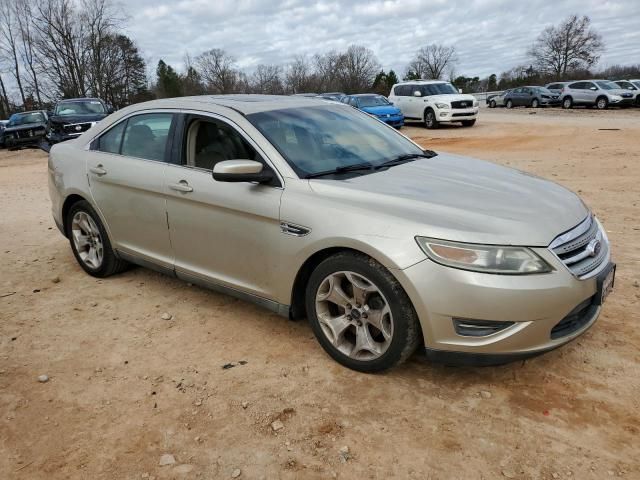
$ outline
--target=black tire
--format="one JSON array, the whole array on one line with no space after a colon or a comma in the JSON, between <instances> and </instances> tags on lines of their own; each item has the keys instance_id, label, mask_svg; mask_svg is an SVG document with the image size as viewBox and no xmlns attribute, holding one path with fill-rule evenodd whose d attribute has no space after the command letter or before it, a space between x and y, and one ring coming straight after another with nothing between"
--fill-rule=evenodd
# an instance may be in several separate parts
<instances>
[{"instance_id":1,"label":"black tire","mask_svg":"<svg viewBox=\"0 0 640 480\"><path fill-rule=\"evenodd\" d=\"M607 97L603 96L596 98L596 105L595 103L596 108L600 110L604 110L608 108L608 104L609 104Z\"/></svg>"},{"instance_id":2,"label":"black tire","mask_svg":"<svg viewBox=\"0 0 640 480\"><path fill-rule=\"evenodd\" d=\"M127 262L117 257L111 246L109 238L100 218L90 204L86 201L82 200L72 205L67 214L65 228L74 256L81 267L89 274L95 277L104 278L125 270L129 265ZM84 212L90 217L98 228L102 243L103 249L103 258L101 263L97 268L93 268L82 259L78 251L73 238L72 228L73 218L79 212Z\"/></svg>"},{"instance_id":3,"label":"black tire","mask_svg":"<svg viewBox=\"0 0 640 480\"><path fill-rule=\"evenodd\" d=\"M424 118L424 124L427 129L436 129L439 127L439 123L437 120L435 112L430 108L429 107L426 111L425 109Z\"/></svg>"},{"instance_id":4,"label":"black tire","mask_svg":"<svg viewBox=\"0 0 640 480\"><path fill-rule=\"evenodd\" d=\"M570 96L566 97L562 100L562 108L565 109L571 109L573 106L573 101L572 97L568 97Z\"/></svg>"},{"instance_id":5,"label":"black tire","mask_svg":"<svg viewBox=\"0 0 640 480\"><path fill-rule=\"evenodd\" d=\"M507 99L506 105L505 103L506 108L510 109L513 108L513 103L511 99L509 99L508 101Z\"/></svg>"},{"instance_id":6,"label":"black tire","mask_svg":"<svg viewBox=\"0 0 640 480\"><path fill-rule=\"evenodd\" d=\"M389 369L407 360L415 351L422 340L422 334L417 315L406 292L392 274L375 260L363 254L355 252L342 252L334 255L321 262L312 273L306 288L306 309L311 326L317 339L326 352L339 363L349 368L360 372L371 373ZM364 277L377 287L385 298L392 314L393 332L389 345L382 355L370 360L360 360L352 358L338 350L331 342L322 330L316 311L316 295L323 281L332 274L345 271L352 272Z\"/></svg>"},{"instance_id":7,"label":"black tire","mask_svg":"<svg viewBox=\"0 0 640 480\"><path fill-rule=\"evenodd\" d=\"M461 121L462 126L467 127L471 127L476 124L476 119L472 119L474 120L465 120Z\"/></svg>"},{"instance_id":8,"label":"black tire","mask_svg":"<svg viewBox=\"0 0 640 480\"><path fill-rule=\"evenodd\" d=\"M540 104L539 105L539 100L536 98L534 98L531 103L531 107L534 108L539 108Z\"/></svg>"},{"instance_id":9,"label":"black tire","mask_svg":"<svg viewBox=\"0 0 640 480\"><path fill-rule=\"evenodd\" d=\"M491 109L492 108L496 108L497 106L496 102L494 101L496 100L491 100L489 105Z\"/></svg>"}]
</instances>

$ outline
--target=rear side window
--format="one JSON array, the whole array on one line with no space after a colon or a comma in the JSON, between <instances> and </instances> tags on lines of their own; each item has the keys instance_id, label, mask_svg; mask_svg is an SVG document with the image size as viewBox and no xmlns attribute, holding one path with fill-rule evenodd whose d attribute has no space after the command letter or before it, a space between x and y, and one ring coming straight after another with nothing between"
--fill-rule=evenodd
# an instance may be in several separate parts
<instances>
[{"instance_id":1,"label":"rear side window","mask_svg":"<svg viewBox=\"0 0 640 480\"><path fill-rule=\"evenodd\" d=\"M144 114L129 118L122 141L121 154L127 156L151 160L164 161L166 149L174 115L170 113L154 113L152 114Z\"/></svg>"},{"instance_id":2,"label":"rear side window","mask_svg":"<svg viewBox=\"0 0 640 480\"><path fill-rule=\"evenodd\" d=\"M102 152L118 154L120 151L122 136L126 122L125 121L118 124L112 128L104 134L99 138L98 143L97 150Z\"/></svg>"},{"instance_id":3,"label":"rear side window","mask_svg":"<svg viewBox=\"0 0 640 480\"><path fill-rule=\"evenodd\" d=\"M584 89L585 87L585 83L583 82L575 82L577 83L570 84L569 83L568 88L573 89Z\"/></svg>"}]
</instances>

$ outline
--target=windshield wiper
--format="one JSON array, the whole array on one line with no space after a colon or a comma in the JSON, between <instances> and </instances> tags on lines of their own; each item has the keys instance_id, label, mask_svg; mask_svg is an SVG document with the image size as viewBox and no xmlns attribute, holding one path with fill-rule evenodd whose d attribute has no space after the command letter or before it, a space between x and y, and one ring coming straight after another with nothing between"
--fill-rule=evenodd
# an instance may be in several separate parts
<instances>
[{"instance_id":1,"label":"windshield wiper","mask_svg":"<svg viewBox=\"0 0 640 480\"><path fill-rule=\"evenodd\" d=\"M320 172L312 173L304 176L305 180L306 179L332 175L364 170L373 170L374 166L369 163L362 163L345 166L341 166L334 169Z\"/></svg>"},{"instance_id":2,"label":"windshield wiper","mask_svg":"<svg viewBox=\"0 0 640 480\"><path fill-rule=\"evenodd\" d=\"M432 158L438 155L436 152L429 150L424 150L424 153L420 154L406 154L395 157L380 164L376 165L375 169L379 169L398 165L409 162L415 160L419 158Z\"/></svg>"}]
</instances>

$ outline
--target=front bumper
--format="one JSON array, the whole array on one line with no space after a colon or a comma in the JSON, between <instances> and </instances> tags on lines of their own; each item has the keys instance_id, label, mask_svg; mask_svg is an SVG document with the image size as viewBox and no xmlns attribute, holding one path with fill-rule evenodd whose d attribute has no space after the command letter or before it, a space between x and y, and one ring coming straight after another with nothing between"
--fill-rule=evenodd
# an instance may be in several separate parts
<instances>
[{"instance_id":1,"label":"front bumper","mask_svg":"<svg viewBox=\"0 0 640 480\"><path fill-rule=\"evenodd\" d=\"M58 143L69 140L74 139L79 137L83 132L77 133L63 133L51 131L47 135L47 140L52 144Z\"/></svg>"},{"instance_id":2,"label":"front bumper","mask_svg":"<svg viewBox=\"0 0 640 480\"><path fill-rule=\"evenodd\" d=\"M546 274L515 276L511 275L494 275L454 269L427 260L395 273L409 296L419 317L424 337L425 347L431 356L450 360L454 358L465 358L475 364L495 364L536 355L558 347L578 337L595 323L602 308L594 303L598 289L597 276L580 281L546 248L532 249L556 269ZM492 334L477 337L460 335L456 331L453 319L499 322L514 322L511 326ZM583 310L584 315L571 328L562 330L563 322L574 317L576 306L590 306Z\"/></svg>"},{"instance_id":3,"label":"front bumper","mask_svg":"<svg viewBox=\"0 0 640 480\"><path fill-rule=\"evenodd\" d=\"M391 126L398 127L400 127L404 125L404 116L402 115L384 115L380 116L375 117L381 121Z\"/></svg>"},{"instance_id":4,"label":"front bumper","mask_svg":"<svg viewBox=\"0 0 640 480\"><path fill-rule=\"evenodd\" d=\"M540 105L545 106L560 106L561 102L559 98L553 99L549 99L543 98L541 99L540 100Z\"/></svg>"},{"instance_id":5,"label":"front bumper","mask_svg":"<svg viewBox=\"0 0 640 480\"><path fill-rule=\"evenodd\" d=\"M478 114L479 108L474 106L473 108L461 109L444 109L440 110L436 113L437 121L442 123L449 122L455 122L467 120L472 120L476 119Z\"/></svg>"},{"instance_id":6,"label":"front bumper","mask_svg":"<svg viewBox=\"0 0 640 480\"><path fill-rule=\"evenodd\" d=\"M44 137L44 134L38 134L28 137L23 137L17 138L14 136L13 138L5 137L5 145L9 148L25 146L38 146L41 142Z\"/></svg>"}]
</instances>

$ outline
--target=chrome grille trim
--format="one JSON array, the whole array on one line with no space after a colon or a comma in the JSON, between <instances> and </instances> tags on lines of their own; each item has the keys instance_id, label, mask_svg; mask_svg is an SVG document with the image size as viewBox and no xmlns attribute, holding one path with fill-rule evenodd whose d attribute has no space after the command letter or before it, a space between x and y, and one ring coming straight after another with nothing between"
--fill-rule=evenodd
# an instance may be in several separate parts
<instances>
[{"instance_id":1,"label":"chrome grille trim","mask_svg":"<svg viewBox=\"0 0 640 480\"><path fill-rule=\"evenodd\" d=\"M605 231L594 216L590 215L576 227L554 239L548 247L551 251L565 266L573 275L582 280L595 276L607 265L610 255L609 243Z\"/></svg>"}]
</instances>

